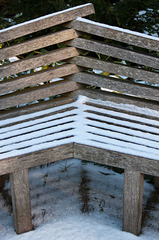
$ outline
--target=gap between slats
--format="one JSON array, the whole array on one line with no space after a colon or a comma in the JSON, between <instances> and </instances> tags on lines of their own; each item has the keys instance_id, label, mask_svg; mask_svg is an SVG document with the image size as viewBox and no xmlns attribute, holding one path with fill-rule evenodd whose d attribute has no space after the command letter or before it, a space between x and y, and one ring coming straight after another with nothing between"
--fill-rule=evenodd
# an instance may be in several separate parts
<instances>
[{"instance_id":1,"label":"gap between slats","mask_svg":"<svg viewBox=\"0 0 159 240\"><path fill-rule=\"evenodd\" d=\"M82 56L78 56L76 57L75 57L71 60L69 62L73 63L79 66L92 69L96 69L106 71L115 74L124 76L149 82L158 84L159 80L159 74L155 72L152 72L136 68L130 67L120 64L110 62L106 61L100 60L96 58Z\"/></svg>"},{"instance_id":2,"label":"gap between slats","mask_svg":"<svg viewBox=\"0 0 159 240\"><path fill-rule=\"evenodd\" d=\"M31 102L49 97L55 96L61 94L67 93L79 89L79 87L77 83L73 81L69 80L64 80L59 82L36 87L25 90L18 93L10 94L10 95L6 97L0 97L0 110L3 109L12 107L17 106L22 104L26 104Z\"/></svg>"},{"instance_id":3,"label":"gap between slats","mask_svg":"<svg viewBox=\"0 0 159 240\"><path fill-rule=\"evenodd\" d=\"M79 72L79 71L78 67L74 64L64 64L64 65L45 70L27 75L21 76L23 77L14 78L9 80L1 81L0 84L0 94L6 94L10 92L14 91L18 89L22 89L27 87L32 86L45 82L50 81L57 78L63 77Z\"/></svg>"},{"instance_id":4,"label":"gap between slats","mask_svg":"<svg viewBox=\"0 0 159 240\"><path fill-rule=\"evenodd\" d=\"M7 59L20 55L25 54L23 53L28 53L35 50L48 47L49 46L63 42L74 38L78 37L78 36L75 30L71 29L67 29L69 30L65 30L50 34L40 37L36 38L32 40L24 41L26 42L18 44L8 47L7 47L0 49L0 60Z\"/></svg>"},{"instance_id":5,"label":"gap between slats","mask_svg":"<svg viewBox=\"0 0 159 240\"><path fill-rule=\"evenodd\" d=\"M27 58L23 60L19 60L15 62L7 64L0 66L0 76L1 78L25 71L32 69L35 69L36 67L40 67L44 65L50 64L53 62L55 62L68 59L79 55L78 51L73 47L67 47L60 49L51 51L47 53L29 58L27 60Z\"/></svg>"},{"instance_id":6,"label":"gap between slats","mask_svg":"<svg viewBox=\"0 0 159 240\"><path fill-rule=\"evenodd\" d=\"M121 47L120 48L115 46L97 41L93 39L93 40L86 39L82 38L77 38L67 42L68 45L71 46L76 47L76 48L97 53L98 53L109 56L124 60L135 63L148 66L154 68L159 69L159 58L149 55L145 53L141 53L134 51L126 49L125 49Z\"/></svg>"}]
</instances>

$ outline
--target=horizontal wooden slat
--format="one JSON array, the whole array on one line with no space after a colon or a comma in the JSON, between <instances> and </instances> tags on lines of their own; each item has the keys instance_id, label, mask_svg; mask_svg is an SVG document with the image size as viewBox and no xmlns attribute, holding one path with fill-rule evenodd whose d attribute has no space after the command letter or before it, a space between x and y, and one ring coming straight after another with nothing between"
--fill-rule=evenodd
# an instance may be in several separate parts
<instances>
[{"instance_id":1,"label":"horizontal wooden slat","mask_svg":"<svg viewBox=\"0 0 159 240\"><path fill-rule=\"evenodd\" d=\"M75 100L71 97L67 96L63 96L47 101L45 101L29 105L18 108L16 108L8 110L1 110L0 113L0 121L3 120L20 116L27 114L28 114L44 110L55 107L62 105L68 104L73 102ZM69 96L69 93L68 94Z\"/></svg>"},{"instance_id":2,"label":"horizontal wooden slat","mask_svg":"<svg viewBox=\"0 0 159 240\"><path fill-rule=\"evenodd\" d=\"M80 72L72 77L72 78L76 80L76 82L83 83L83 84L97 86L103 88L109 89L115 91L132 95L144 98L146 98L159 101L159 88L155 88L151 87L141 84L137 84L124 80L113 78L101 76L95 74L85 73Z\"/></svg>"},{"instance_id":3,"label":"horizontal wooden slat","mask_svg":"<svg viewBox=\"0 0 159 240\"><path fill-rule=\"evenodd\" d=\"M120 28L118 27L110 26L106 24L99 23L79 17L75 20L65 25L68 27L74 28L76 30L99 36L126 43L143 48L150 49L155 51L159 51L159 38L155 37L129 30Z\"/></svg>"},{"instance_id":4,"label":"horizontal wooden slat","mask_svg":"<svg viewBox=\"0 0 159 240\"><path fill-rule=\"evenodd\" d=\"M119 75L126 76L132 78L146 81L158 84L159 82L159 74L154 72L144 70L119 64L106 61L104 61L94 58L82 56L78 56L78 57L73 58L70 62L83 67L96 69L101 70Z\"/></svg>"},{"instance_id":5,"label":"horizontal wooden slat","mask_svg":"<svg viewBox=\"0 0 159 240\"><path fill-rule=\"evenodd\" d=\"M17 56L32 51L42 48L48 47L48 46L66 41L77 37L78 36L74 29L70 29L68 30L61 31L44 36L18 44L13 46L7 47L0 49L0 60L7 59L11 57Z\"/></svg>"},{"instance_id":6,"label":"horizontal wooden slat","mask_svg":"<svg viewBox=\"0 0 159 240\"><path fill-rule=\"evenodd\" d=\"M141 108L145 108L149 113L149 109L156 110L154 111L159 111L159 106L158 101L152 101L144 99L126 95L124 94L119 94L112 92L108 92L97 89L86 88L84 89L85 88L78 90L75 92L73 92L69 95L71 96L75 98L76 98L80 95L86 96L86 97L94 99L99 99L103 101L109 101L117 103L133 105L137 106ZM147 116L147 113L146 114Z\"/></svg>"},{"instance_id":7,"label":"horizontal wooden slat","mask_svg":"<svg viewBox=\"0 0 159 240\"><path fill-rule=\"evenodd\" d=\"M84 39L80 38L77 38L68 42L68 45L71 46L84 50L91 51L97 53L99 53L105 55L110 56L121 59L131 62L147 66L154 68L158 68L159 70L159 58L155 57L152 56L147 54L143 54L133 51L122 48L117 47L103 43L95 41L95 40Z\"/></svg>"},{"instance_id":8,"label":"horizontal wooden slat","mask_svg":"<svg viewBox=\"0 0 159 240\"><path fill-rule=\"evenodd\" d=\"M75 143L74 146L75 158L94 162L107 165L125 169L130 169L134 171L139 171L142 173L157 176L159 176L159 161L155 160L152 160L140 157L130 155L113 151L106 150L95 147Z\"/></svg>"},{"instance_id":9,"label":"horizontal wooden slat","mask_svg":"<svg viewBox=\"0 0 159 240\"><path fill-rule=\"evenodd\" d=\"M20 93L16 93L0 97L0 110L14 106L15 106L23 104L34 101L48 97L65 93L77 90L78 88L79 90L78 84L74 81L69 80L67 81L64 80L57 83L54 83L41 86L37 87L31 88L28 90L20 91Z\"/></svg>"},{"instance_id":10,"label":"horizontal wooden slat","mask_svg":"<svg viewBox=\"0 0 159 240\"><path fill-rule=\"evenodd\" d=\"M46 149L28 154L10 158L9 159L1 160L0 161L0 175L3 175L9 173L26 168L29 168L40 165L55 162L61 160L73 158L73 143L68 143L70 144L67 144L59 146L52 148Z\"/></svg>"},{"instance_id":11,"label":"horizontal wooden slat","mask_svg":"<svg viewBox=\"0 0 159 240\"><path fill-rule=\"evenodd\" d=\"M67 59L79 55L77 50L73 47L65 47L67 48L57 49L59 50L54 50L45 54L40 55L26 59L17 61L12 63L6 64L0 67L0 77L10 76L14 74L29 70L30 69L34 69L34 68L49 64L53 62L57 62L58 61Z\"/></svg>"},{"instance_id":12,"label":"horizontal wooden slat","mask_svg":"<svg viewBox=\"0 0 159 240\"><path fill-rule=\"evenodd\" d=\"M79 72L78 67L74 64L65 64L65 65L57 67L51 69L38 72L34 73L24 76L13 79L8 80L0 82L0 94L4 94L12 91L30 86L31 86L48 81L49 81L56 78L62 77Z\"/></svg>"},{"instance_id":13,"label":"horizontal wooden slat","mask_svg":"<svg viewBox=\"0 0 159 240\"><path fill-rule=\"evenodd\" d=\"M79 6L75 7L55 13L47 15L43 17L42 17L16 25L0 31L0 40L1 44L3 42L9 41L28 34L44 29L57 25L70 21L77 18L77 17L81 16L81 17L89 15L94 13L94 8L92 4L86 4Z\"/></svg>"}]
</instances>

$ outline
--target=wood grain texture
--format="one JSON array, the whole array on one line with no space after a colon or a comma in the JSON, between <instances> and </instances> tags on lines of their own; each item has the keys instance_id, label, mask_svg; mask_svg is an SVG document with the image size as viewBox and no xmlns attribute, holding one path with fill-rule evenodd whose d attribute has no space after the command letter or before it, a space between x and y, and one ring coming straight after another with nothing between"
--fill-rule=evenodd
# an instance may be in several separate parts
<instances>
[{"instance_id":1,"label":"wood grain texture","mask_svg":"<svg viewBox=\"0 0 159 240\"><path fill-rule=\"evenodd\" d=\"M1 110L0 115L0 120L2 120L15 117L25 115L23 114L28 114L33 113L39 111L40 111L54 107L61 106L59 105L64 105L70 103L74 101L74 99L69 96L64 96L66 97L61 96L60 97L50 100L37 103L25 106L18 108L16 108L8 110Z\"/></svg>"},{"instance_id":2,"label":"wood grain texture","mask_svg":"<svg viewBox=\"0 0 159 240\"><path fill-rule=\"evenodd\" d=\"M124 169L132 169L130 170L140 172L144 174L148 174L154 176L159 176L159 161L157 160L153 160L135 156L117 152L113 151L106 150L95 147L85 145L76 143L74 145L74 157L82 160L86 160L99 163L110 166L112 166Z\"/></svg>"},{"instance_id":3,"label":"wood grain texture","mask_svg":"<svg viewBox=\"0 0 159 240\"><path fill-rule=\"evenodd\" d=\"M144 179L144 175L137 171L137 172L129 170L125 170L124 179L124 195L123 214L123 229L124 231L132 233L136 235L139 235L141 231L142 210L143 190Z\"/></svg>"},{"instance_id":4,"label":"wood grain texture","mask_svg":"<svg viewBox=\"0 0 159 240\"><path fill-rule=\"evenodd\" d=\"M77 98L78 95L81 95L86 96L93 99L99 99L103 101L111 101L116 103L120 103L134 105L143 108L148 108L154 110L159 111L159 106L158 101L153 101L147 100L140 98L130 96L122 94L118 94L113 92L108 92L99 90L99 89L81 88L81 89L71 93L71 96L75 98Z\"/></svg>"},{"instance_id":5,"label":"wood grain texture","mask_svg":"<svg viewBox=\"0 0 159 240\"><path fill-rule=\"evenodd\" d=\"M32 230L32 224L31 207L30 198L29 179L29 175L28 170L27 168L19 171L16 171L10 174L11 189L12 201L13 209L14 223L15 231L19 234Z\"/></svg>"},{"instance_id":6,"label":"wood grain texture","mask_svg":"<svg viewBox=\"0 0 159 240\"><path fill-rule=\"evenodd\" d=\"M35 50L43 48L59 43L72 39L78 36L74 29L70 29L69 30L65 30L50 34L45 36L39 37L35 39L27 41L23 43L18 44L0 49L0 60L7 59L8 59L11 57L17 56L26 53L28 53Z\"/></svg>"},{"instance_id":7,"label":"wood grain texture","mask_svg":"<svg viewBox=\"0 0 159 240\"><path fill-rule=\"evenodd\" d=\"M153 72L140 69L119 64L106 61L103 61L96 58L81 56L76 56L78 57L74 57L70 62L76 64L76 65L92 69L96 69L105 71L111 73L128 77L135 79L142 80L158 84L159 82L159 75L157 72Z\"/></svg>"},{"instance_id":8,"label":"wood grain texture","mask_svg":"<svg viewBox=\"0 0 159 240\"><path fill-rule=\"evenodd\" d=\"M37 67L38 67L50 64L54 62L55 62L68 59L79 55L78 51L73 47L67 47L60 49L51 51L45 54L40 55L22 60L18 60L18 61L12 63L6 64L0 67L0 77L10 76L14 74L18 73L32 69L34 69Z\"/></svg>"},{"instance_id":9,"label":"wood grain texture","mask_svg":"<svg viewBox=\"0 0 159 240\"><path fill-rule=\"evenodd\" d=\"M27 154L2 160L0 160L0 175L2 175L18 171L20 171L26 168L30 168L36 166L38 166L44 164L55 162L60 160L69 159L74 157L73 143L69 143L71 144L66 144L58 146L51 148L46 149L39 151L34 152Z\"/></svg>"},{"instance_id":10,"label":"wood grain texture","mask_svg":"<svg viewBox=\"0 0 159 240\"><path fill-rule=\"evenodd\" d=\"M70 46L72 46L80 49L94 52L113 57L135 63L148 66L150 67L159 69L159 58L155 57L154 57L151 55L139 53L134 51L122 48L121 48L111 45L106 44L102 42L98 42L94 40L85 39L81 38L76 38L66 43Z\"/></svg>"},{"instance_id":11,"label":"wood grain texture","mask_svg":"<svg viewBox=\"0 0 159 240\"><path fill-rule=\"evenodd\" d=\"M125 31L125 29L119 28L115 29L113 26L109 26L105 24L100 25L97 23L92 21L86 22L84 21L86 20L79 20L77 19L65 25L68 27L70 27L76 30L103 37L129 44L143 48L150 49L156 51L158 51L159 49L159 39L157 38L154 39L144 34L144 36L135 32L128 30L129 31Z\"/></svg>"},{"instance_id":12,"label":"wood grain texture","mask_svg":"<svg viewBox=\"0 0 159 240\"><path fill-rule=\"evenodd\" d=\"M94 8L92 4L85 4L77 7L71 8L70 9L47 15L45 17L41 17L24 23L16 25L16 26L1 30L0 33L0 40L1 44L3 42L9 41L28 34L51 27L76 19L78 17L83 17L94 13Z\"/></svg>"},{"instance_id":13,"label":"wood grain texture","mask_svg":"<svg viewBox=\"0 0 159 240\"><path fill-rule=\"evenodd\" d=\"M76 82L88 85L93 86L99 87L111 90L130 95L138 96L138 97L150 99L159 101L159 88L151 87L146 85L133 83L132 81L125 80L114 78L106 77L99 75L88 73L83 73L81 72L77 74L72 77L76 80Z\"/></svg>"},{"instance_id":14,"label":"wood grain texture","mask_svg":"<svg viewBox=\"0 0 159 240\"><path fill-rule=\"evenodd\" d=\"M0 97L0 110L12 107L23 104L32 102L38 100L57 95L73 91L79 89L78 84L75 82L70 80L66 81L64 80L56 83L48 84L32 88L26 89L28 90L21 91L18 93L16 92L7 96L7 95Z\"/></svg>"},{"instance_id":15,"label":"wood grain texture","mask_svg":"<svg viewBox=\"0 0 159 240\"><path fill-rule=\"evenodd\" d=\"M26 75L24 75L21 77L14 78L9 80L1 81L0 84L0 94L6 94L6 93L20 89L21 89L38 84L49 81L53 79L63 77L79 72L79 71L78 67L74 64L66 64L61 66L41 71Z\"/></svg>"}]
</instances>

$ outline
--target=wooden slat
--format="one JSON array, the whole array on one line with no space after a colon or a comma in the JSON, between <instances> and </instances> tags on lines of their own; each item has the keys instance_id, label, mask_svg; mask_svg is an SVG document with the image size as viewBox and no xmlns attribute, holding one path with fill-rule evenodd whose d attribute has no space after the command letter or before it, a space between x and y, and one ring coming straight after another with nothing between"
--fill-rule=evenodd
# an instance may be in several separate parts
<instances>
[{"instance_id":1,"label":"wooden slat","mask_svg":"<svg viewBox=\"0 0 159 240\"><path fill-rule=\"evenodd\" d=\"M73 158L74 157L73 150L73 143L68 144L62 145L53 148L45 149L40 151L34 152L28 154L22 155L15 157L9 158L4 160L0 160L0 175L2 175L10 173L17 171L20 171L26 168L29 168L40 165L55 162L61 160Z\"/></svg>"},{"instance_id":2,"label":"wooden slat","mask_svg":"<svg viewBox=\"0 0 159 240\"><path fill-rule=\"evenodd\" d=\"M10 174L11 185L12 203L13 209L14 223L15 231L19 234L32 230L32 224L31 207L30 198L29 179L29 175L28 170L27 168L19 171L16 171Z\"/></svg>"},{"instance_id":3,"label":"wooden slat","mask_svg":"<svg viewBox=\"0 0 159 240\"><path fill-rule=\"evenodd\" d=\"M81 72L74 75L73 75L72 79L76 80L76 82L81 83L88 85L91 85L99 87L104 88L111 90L121 92L119 93L124 93L136 96L143 98L147 98L152 100L156 100L159 101L159 89L141 84L132 83L132 82L124 80L113 78L101 76L94 74Z\"/></svg>"},{"instance_id":4,"label":"wooden slat","mask_svg":"<svg viewBox=\"0 0 159 240\"><path fill-rule=\"evenodd\" d=\"M78 89L79 89L78 84L75 82L70 80L66 81L65 80L59 82L41 86L33 88L31 88L28 90L21 91L20 93L16 93L0 97L0 110L3 109L19 105L34 101L48 97L49 97L61 94L68 92L74 91Z\"/></svg>"},{"instance_id":5,"label":"wooden slat","mask_svg":"<svg viewBox=\"0 0 159 240\"><path fill-rule=\"evenodd\" d=\"M99 148L91 146L89 146L81 144L74 143L74 158L95 162L106 165L125 169L130 169L133 171L141 172L141 173L159 177L159 161L157 160L153 160L140 157L126 154L108 150L106 150Z\"/></svg>"},{"instance_id":6,"label":"wooden slat","mask_svg":"<svg viewBox=\"0 0 159 240\"><path fill-rule=\"evenodd\" d=\"M0 77L10 76L14 74L29 70L29 69L33 69L37 67L49 64L53 62L55 62L67 59L79 55L78 51L73 47L65 47L67 48L57 49L59 50L54 50L45 54L44 54L29 58L29 59L20 60L15 62L4 65L0 67Z\"/></svg>"},{"instance_id":7,"label":"wooden slat","mask_svg":"<svg viewBox=\"0 0 159 240\"><path fill-rule=\"evenodd\" d=\"M144 178L144 174L142 174L139 172L137 172L129 170L125 170L124 183L124 195L123 214L123 229L124 231L132 233L136 235L139 235L141 231L142 211L143 190Z\"/></svg>"},{"instance_id":8,"label":"wooden slat","mask_svg":"<svg viewBox=\"0 0 159 240\"><path fill-rule=\"evenodd\" d=\"M143 48L150 49L155 51L159 51L159 38L140 33L117 27L110 26L106 24L97 23L90 20L79 18L65 25L68 27L74 28L76 30L99 36L126 43Z\"/></svg>"},{"instance_id":9,"label":"wooden slat","mask_svg":"<svg viewBox=\"0 0 159 240\"><path fill-rule=\"evenodd\" d=\"M99 99L103 101L110 101L116 103L126 104L133 105L143 108L150 109L157 111L159 111L159 106L158 101L152 101L140 98L130 96L123 94L119 94L112 92L100 91L102 90L96 89L92 89L85 88L81 89L76 91L77 92L73 92L69 95L75 98L76 97L77 99L78 95L82 95L93 99Z\"/></svg>"},{"instance_id":10,"label":"wooden slat","mask_svg":"<svg viewBox=\"0 0 159 240\"><path fill-rule=\"evenodd\" d=\"M75 100L74 99L68 96L66 97L61 96L61 97L56 98L48 101L44 101L39 103L32 104L28 106L24 106L19 108L15 108L10 110L2 110L0 113L0 120L3 120L20 116L25 115L23 114L28 114L40 111L51 108L71 103Z\"/></svg>"},{"instance_id":11,"label":"wooden slat","mask_svg":"<svg viewBox=\"0 0 159 240\"><path fill-rule=\"evenodd\" d=\"M78 36L74 29L71 29L67 30L61 31L44 36L31 40L27 41L23 43L17 44L13 46L7 47L0 49L0 60L6 59L26 53L42 48L48 47L48 46L66 41L77 37Z\"/></svg>"},{"instance_id":12,"label":"wooden slat","mask_svg":"<svg viewBox=\"0 0 159 240\"><path fill-rule=\"evenodd\" d=\"M151 56L153 55L144 54L118 47L110 45L100 42L98 42L94 40L85 39L81 38L76 38L66 43L70 46L73 46L80 49L90 51L97 53L99 53L105 55L110 56L128 61L139 64L147 66L154 68L158 68L159 70L159 58L155 57Z\"/></svg>"},{"instance_id":13,"label":"wooden slat","mask_svg":"<svg viewBox=\"0 0 159 240\"><path fill-rule=\"evenodd\" d=\"M4 81L0 82L0 94L4 94L12 91L30 86L49 81L56 78L62 77L79 72L79 71L78 67L74 64L67 64L65 65L64 65L47 70L42 71L34 73L20 77Z\"/></svg>"},{"instance_id":14,"label":"wooden slat","mask_svg":"<svg viewBox=\"0 0 159 240\"><path fill-rule=\"evenodd\" d=\"M16 25L0 31L0 40L1 44L3 42L9 41L16 38L27 35L40 30L44 29L61 24L75 19L80 16L83 17L94 13L94 8L92 4L86 4L79 6L75 7L55 13L47 15L43 17L42 17Z\"/></svg>"},{"instance_id":15,"label":"wooden slat","mask_svg":"<svg viewBox=\"0 0 159 240\"><path fill-rule=\"evenodd\" d=\"M148 115L147 111L142 112L141 110L141 112L137 110L137 107L136 110L137 111L132 111L132 108L128 108L124 107L120 108L120 106L118 104L114 103L114 106L109 106L108 107L109 103L105 105L103 105L101 101L100 105L99 103L94 103L96 102L92 101L94 99L90 99L86 102L85 103L86 105L95 107L100 108L104 110L107 109L107 110L116 111L120 111L120 113L125 113L131 116L131 115L133 116L142 117L148 119L152 119L158 121L159 121L159 114L157 117L156 114L152 116L151 114L149 117L149 113ZM104 116L103 112L102 111L101 115ZM136 106L134 106L134 110L135 108ZM153 124L150 126L154 126ZM99 112L98 113L100 116ZM144 124L143 121L142 123ZM119 117L118 118L119 120Z\"/></svg>"},{"instance_id":16,"label":"wooden slat","mask_svg":"<svg viewBox=\"0 0 159 240\"><path fill-rule=\"evenodd\" d=\"M159 82L159 74L154 72L144 70L119 64L106 61L99 60L95 58L87 57L83 56L79 56L74 58L70 61L70 62L83 67L94 69L102 70L107 72L112 73L119 75L126 76L132 78L146 81L158 84Z\"/></svg>"}]
</instances>

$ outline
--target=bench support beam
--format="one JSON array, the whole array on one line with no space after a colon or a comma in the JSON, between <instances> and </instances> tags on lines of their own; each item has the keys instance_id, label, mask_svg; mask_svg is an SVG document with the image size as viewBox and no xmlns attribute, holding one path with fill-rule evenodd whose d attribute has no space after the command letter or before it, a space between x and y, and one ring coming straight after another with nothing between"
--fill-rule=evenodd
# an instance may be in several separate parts
<instances>
[{"instance_id":1,"label":"bench support beam","mask_svg":"<svg viewBox=\"0 0 159 240\"><path fill-rule=\"evenodd\" d=\"M130 170L125 170L124 183L124 196L123 215L123 231L129 232L135 234L135 235L139 235L141 230L142 210L143 191L144 175L139 172L135 172Z\"/></svg>"},{"instance_id":2,"label":"bench support beam","mask_svg":"<svg viewBox=\"0 0 159 240\"><path fill-rule=\"evenodd\" d=\"M17 233L18 234L26 232L32 230L32 221L31 210L30 195L29 182L29 178L28 169L22 169L24 170L17 171L13 173L10 174L11 189L12 199L13 210L14 220L14 224L15 230Z\"/></svg>"}]
</instances>

